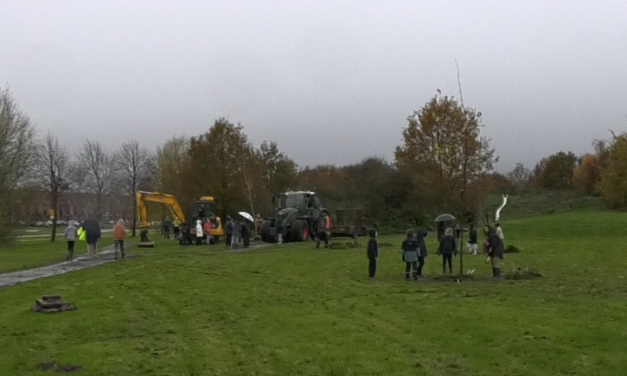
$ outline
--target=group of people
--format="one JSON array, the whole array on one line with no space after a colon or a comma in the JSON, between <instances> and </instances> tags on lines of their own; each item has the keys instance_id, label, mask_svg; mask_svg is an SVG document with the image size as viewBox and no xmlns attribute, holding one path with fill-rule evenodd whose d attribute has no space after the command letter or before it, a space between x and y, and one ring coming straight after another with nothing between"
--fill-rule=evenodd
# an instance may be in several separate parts
<instances>
[{"instance_id":1,"label":"group of people","mask_svg":"<svg viewBox=\"0 0 627 376\"><path fill-rule=\"evenodd\" d=\"M409 281L423 278L422 272L427 254L427 248L425 240L428 232L422 228L417 230L409 229L401 245L402 259L405 264L405 280ZM496 223L495 227L489 226L484 227L485 240L484 245L484 251L488 256L488 260L492 267L492 279L497 280L501 279L501 265L504 254L504 235L499 223ZM438 240L438 248L437 253L442 259L442 275L447 274L447 265L449 274L453 274L453 257L457 257L458 249L458 241L455 237L454 228L445 228L443 235ZM370 228L369 233L370 238L367 248L367 257L369 261L369 278L374 281L376 273L379 254L376 230ZM468 246L471 254L477 255L477 236L475 227L470 224Z\"/></svg>"},{"instance_id":2,"label":"group of people","mask_svg":"<svg viewBox=\"0 0 627 376\"><path fill-rule=\"evenodd\" d=\"M225 232L226 237L225 241L225 245L231 249L238 248L241 241L244 248L248 247L250 243L250 229L245 221L234 220L229 216L226 217Z\"/></svg>"},{"instance_id":3,"label":"group of people","mask_svg":"<svg viewBox=\"0 0 627 376\"><path fill-rule=\"evenodd\" d=\"M66 261L74 262L74 256L75 246L77 241L85 241L87 245L87 251L86 258L91 259L97 257L98 249L98 243L102 234L98 220L94 218L87 219L77 228L73 222L69 222L65 229L64 234L67 244L67 253ZM124 243L127 231L124 224L124 220L120 219L113 228L114 246L114 256L116 260L125 258L125 252Z\"/></svg>"}]
</instances>

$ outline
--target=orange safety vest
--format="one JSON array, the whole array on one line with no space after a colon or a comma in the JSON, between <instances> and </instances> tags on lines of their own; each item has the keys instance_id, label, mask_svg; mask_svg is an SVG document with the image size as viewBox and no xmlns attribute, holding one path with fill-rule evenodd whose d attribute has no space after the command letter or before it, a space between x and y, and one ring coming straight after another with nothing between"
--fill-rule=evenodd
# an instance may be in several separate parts
<instances>
[{"instance_id":1,"label":"orange safety vest","mask_svg":"<svg viewBox=\"0 0 627 376\"><path fill-rule=\"evenodd\" d=\"M327 215L326 217L322 217L321 220L319 227L319 231L329 231L331 226L330 218Z\"/></svg>"}]
</instances>

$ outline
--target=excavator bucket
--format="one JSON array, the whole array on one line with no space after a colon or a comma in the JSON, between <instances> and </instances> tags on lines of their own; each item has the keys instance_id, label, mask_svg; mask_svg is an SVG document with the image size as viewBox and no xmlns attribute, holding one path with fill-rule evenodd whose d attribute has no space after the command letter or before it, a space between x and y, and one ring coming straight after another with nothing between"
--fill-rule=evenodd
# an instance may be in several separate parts
<instances>
[{"instance_id":1,"label":"excavator bucket","mask_svg":"<svg viewBox=\"0 0 627 376\"><path fill-rule=\"evenodd\" d=\"M154 248L154 241L150 241L148 237L148 230L143 228L140 232L140 242L137 246L140 248Z\"/></svg>"}]
</instances>

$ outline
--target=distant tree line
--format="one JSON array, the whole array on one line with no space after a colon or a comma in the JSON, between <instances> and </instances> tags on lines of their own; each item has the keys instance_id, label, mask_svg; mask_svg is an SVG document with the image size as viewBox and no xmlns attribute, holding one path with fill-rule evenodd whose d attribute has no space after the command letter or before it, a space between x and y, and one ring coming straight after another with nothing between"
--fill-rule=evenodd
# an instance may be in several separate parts
<instances>
[{"instance_id":1,"label":"distant tree line","mask_svg":"<svg viewBox=\"0 0 627 376\"><path fill-rule=\"evenodd\" d=\"M329 165L299 166L270 139L255 147L248 138L243 126L222 118L215 120L205 133L192 137L174 136L152 152L135 140L127 140L115 151L106 150L98 140L84 140L78 152L72 154L53 134L39 135L36 128L20 110L9 90L0 91L0 194L5 198L0 205L0 241L9 241L20 203L34 199L22 193L28 188L47 193L54 210L66 200L68 192L90 192L94 198L95 217L102 218L104 200L110 194L125 195L135 232L136 210L133 192L140 190L156 191L174 195L185 209L201 196L213 196L217 199L219 216L234 215L239 211L272 216L272 195L290 190L314 190L332 212L341 207L365 207L371 226L405 228L418 225L429 226L436 215L447 211L467 221L478 220L486 198L493 193L518 193L528 189L571 190L583 195L602 195L612 208L626 208L627 134L613 134L611 139L595 141L595 153L580 156L567 152L559 152L543 159L531 170L519 163L510 173L502 174L493 171L493 166L498 160L489 140L481 135L481 112L461 104L454 98L437 94L407 118L407 126L402 133L402 143L396 148L393 162L377 156L369 156L357 163L344 166ZM166 211L153 210L161 217ZM55 241L55 224L51 237Z\"/></svg>"}]
</instances>

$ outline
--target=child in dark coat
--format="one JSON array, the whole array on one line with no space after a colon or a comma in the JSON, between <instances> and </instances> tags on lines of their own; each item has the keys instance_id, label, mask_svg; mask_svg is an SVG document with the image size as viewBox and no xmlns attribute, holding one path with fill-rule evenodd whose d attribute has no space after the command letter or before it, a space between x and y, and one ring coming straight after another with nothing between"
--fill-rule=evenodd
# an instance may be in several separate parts
<instances>
[{"instance_id":1,"label":"child in dark coat","mask_svg":"<svg viewBox=\"0 0 627 376\"><path fill-rule=\"evenodd\" d=\"M369 229L368 233L370 237L368 244L367 252L367 256L369 260L369 276L370 280L374 280L376 274L378 255L378 245L376 237L377 237L377 233L375 229Z\"/></svg>"},{"instance_id":2,"label":"child in dark coat","mask_svg":"<svg viewBox=\"0 0 627 376\"><path fill-rule=\"evenodd\" d=\"M426 243L424 239L428 233L424 228L419 228L416 233L416 237L418 244L419 255L418 258L418 266L417 270L418 274L418 278L423 278L422 270L425 264L425 260L427 256L427 250Z\"/></svg>"}]
</instances>

